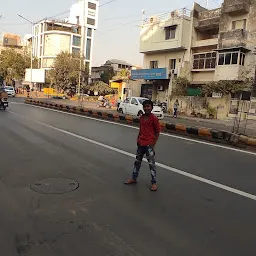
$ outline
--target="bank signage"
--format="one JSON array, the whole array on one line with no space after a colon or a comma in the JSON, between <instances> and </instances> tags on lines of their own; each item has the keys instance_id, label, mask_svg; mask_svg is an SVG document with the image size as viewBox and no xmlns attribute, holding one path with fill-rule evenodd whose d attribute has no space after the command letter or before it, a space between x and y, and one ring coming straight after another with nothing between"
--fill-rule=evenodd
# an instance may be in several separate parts
<instances>
[{"instance_id":1,"label":"bank signage","mask_svg":"<svg viewBox=\"0 0 256 256\"><path fill-rule=\"evenodd\" d=\"M135 79L153 80L168 79L167 70L166 68L160 68L156 69L148 69L132 70L131 73L131 79L137 80Z\"/></svg>"}]
</instances>

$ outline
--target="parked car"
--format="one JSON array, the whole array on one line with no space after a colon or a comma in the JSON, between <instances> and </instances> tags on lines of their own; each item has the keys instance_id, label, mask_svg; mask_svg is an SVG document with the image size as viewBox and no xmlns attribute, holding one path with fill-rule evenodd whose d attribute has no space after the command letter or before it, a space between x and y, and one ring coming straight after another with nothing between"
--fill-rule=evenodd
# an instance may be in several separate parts
<instances>
[{"instance_id":1,"label":"parked car","mask_svg":"<svg viewBox=\"0 0 256 256\"><path fill-rule=\"evenodd\" d=\"M144 113L143 109L143 105L142 105L145 100L149 100L147 98L137 97L130 97L132 98L127 98L122 102L120 104L119 108L119 112L123 113L124 114L135 115L140 116ZM152 113L160 119L162 119L164 118L164 114L160 106L154 106L152 112Z\"/></svg>"},{"instance_id":2,"label":"parked car","mask_svg":"<svg viewBox=\"0 0 256 256\"><path fill-rule=\"evenodd\" d=\"M16 93L14 87L10 86L5 86L7 87L4 87L5 92L7 93L9 97L15 97Z\"/></svg>"}]
</instances>

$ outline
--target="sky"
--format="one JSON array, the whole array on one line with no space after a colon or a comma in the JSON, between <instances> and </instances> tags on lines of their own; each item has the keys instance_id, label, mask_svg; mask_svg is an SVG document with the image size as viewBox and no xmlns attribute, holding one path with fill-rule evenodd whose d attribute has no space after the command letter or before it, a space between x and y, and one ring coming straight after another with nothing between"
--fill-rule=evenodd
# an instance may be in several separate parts
<instances>
[{"instance_id":1,"label":"sky","mask_svg":"<svg viewBox=\"0 0 256 256\"><path fill-rule=\"evenodd\" d=\"M176 9L186 8L191 9L193 4L193 0L180 0L178 1L166 0L99 0L101 6L99 10L99 27L95 34L95 40L93 50L93 66L103 65L107 59L121 59L133 65L143 66L143 58L139 51L139 43L140 25L142 18L142 10L145 10L145 16L151 16L155 14L160 14L170 12ZM31 25L27 22L21 19L17 14L19 14L31 21L35 22L47 17L66 18L70 7L76 0L0 0L0 16L3 16L0 20L0 33L7 32L16 33L22 35L31 34ZM199 0L197 2L205 7L208 1L208 8L216 8L220 6L221 0Z\"/></svg>"}]
</instances>

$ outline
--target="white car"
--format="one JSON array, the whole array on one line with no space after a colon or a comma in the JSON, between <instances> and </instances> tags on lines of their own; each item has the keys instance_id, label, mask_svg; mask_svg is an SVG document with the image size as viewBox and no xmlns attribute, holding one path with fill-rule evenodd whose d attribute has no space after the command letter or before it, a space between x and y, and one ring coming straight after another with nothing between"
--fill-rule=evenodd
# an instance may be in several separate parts
<instances>
[{"instance_id":1,"label":"white car","mask_svg":"<svg viewBox=\"0 0 256 256\"><path fill-rule=\"evenodd\" d=\"M132 98L127 98L122 102L120 104L118 111L124 114L132 115L135 116L139 116L143 114L144 113L143 109L143 105L142 105L145 100L149 100L147 98L137 97L130 97ZM158 119L162 119L164 118L164 114L160 106L154 106L152 112Z\"/></svg>"},{"instance_id":2,"label":"white car","mask_svg":"<svg viewBox=\"0 0 256 256\"><path fill-rule=\"evenodd\" d=\"M5 86L7 87L4 87L5 92L9 95L8 96L12 97L16 97L14 96L16 95L14 87L9 86Z\"/></svg>"}]
</instances>

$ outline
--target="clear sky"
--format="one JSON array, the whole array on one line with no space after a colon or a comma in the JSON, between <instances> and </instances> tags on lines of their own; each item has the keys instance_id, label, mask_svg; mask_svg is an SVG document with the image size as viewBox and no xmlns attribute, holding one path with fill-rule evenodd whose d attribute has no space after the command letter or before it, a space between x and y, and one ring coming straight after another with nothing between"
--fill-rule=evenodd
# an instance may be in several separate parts
<instances>
[{"instance_id":1,"label":"clear sky","mask_svg":"<svg viewBox=\"0 0 256 256\"><path fill-rule=\"evenodd\" d=\"M94 47L93 65L99 65L104 63L109 59L119 59L124 60L134 65L142 65L142 57L139 53L139 34L140 30L139 26L142 18L142 10L144 9L147 16L164 13L185 7L191 10L193 2L192 0L180 0L178 1L168 0L100 0L101 5L99 12L99 27L96 33ZM0 22L0 32L10 32L22 35L30 33L31 27L28 23L16 15L19 14L34 22L44 18L59 15L55 18L63 18L68 16L68 11L74 0L0 0L0 15L4 15ZM220 6L221 0L208 0L208 8L214 8ZM206 7L206 0L199 0L198 3Z\"/></svg>"}]
</instances>

